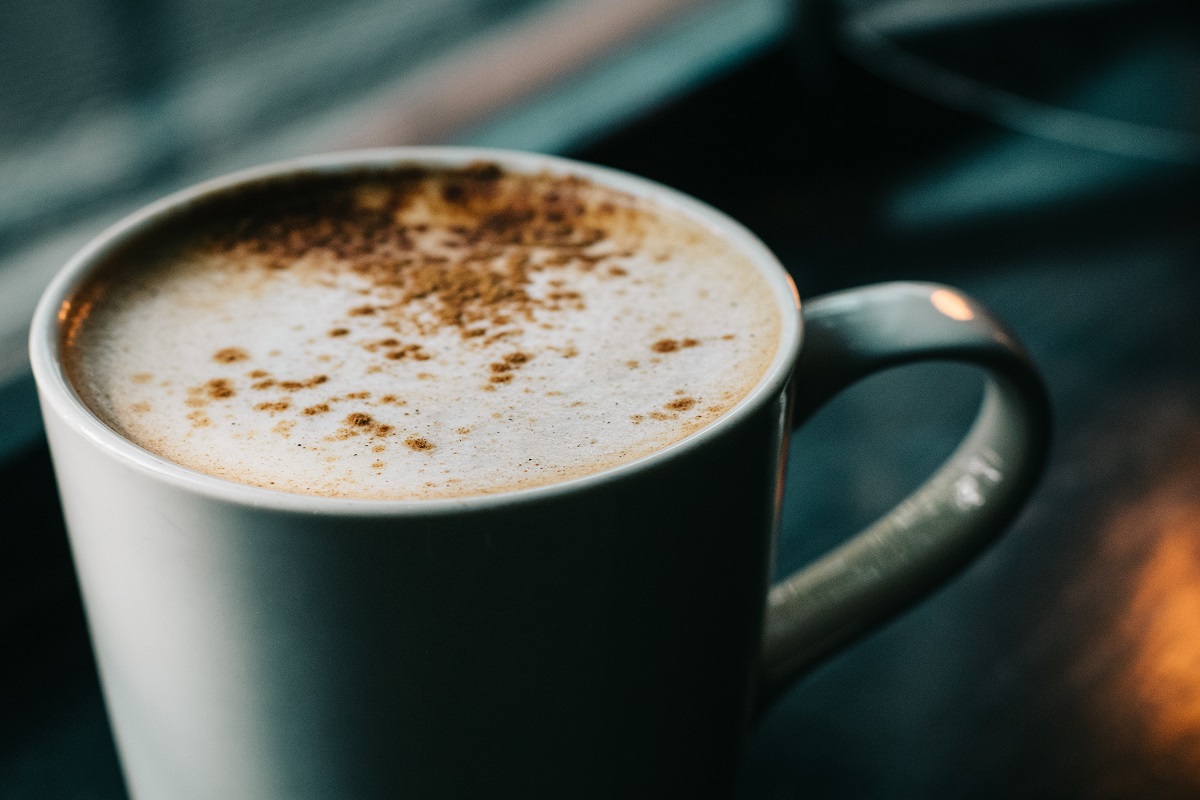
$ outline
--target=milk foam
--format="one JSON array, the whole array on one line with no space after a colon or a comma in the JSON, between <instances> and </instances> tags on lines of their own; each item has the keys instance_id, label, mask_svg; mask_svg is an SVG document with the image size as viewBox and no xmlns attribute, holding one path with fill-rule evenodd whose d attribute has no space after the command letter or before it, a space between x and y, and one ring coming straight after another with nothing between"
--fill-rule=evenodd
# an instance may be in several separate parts
<instances>
[{"instance_id":1,"label":"milk foam","mask_svg":"<svg viewBox=\"0 0 1200 800\"><path fill-rule=\"evenodd\" d=\"M636 459L686 437L726 413L761 379L778 347L780 315L768 283L748 259L698 223L654 204L579 180L540 176L515 176L477 169L409 175L401 181L376 177L346 188L314 189L318 203L219 216L195 236L107 271L81 292L64 346L69 371L81 395L110 426L141 447L202 473L288 492L343 497L411 499L476 495L554 483Z\"/></svg>"}]
</instances>

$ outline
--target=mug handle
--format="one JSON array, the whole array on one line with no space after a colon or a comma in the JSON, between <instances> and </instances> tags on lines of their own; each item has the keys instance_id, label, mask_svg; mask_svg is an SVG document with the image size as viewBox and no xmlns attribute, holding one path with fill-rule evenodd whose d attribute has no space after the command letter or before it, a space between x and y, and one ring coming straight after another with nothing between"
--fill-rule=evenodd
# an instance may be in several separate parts
<instances>
[{"instance_id":1,"label":"mug handle","mask_svg":"<svg viewBox=\"0 0 1200 800\"><path fill-rule=\"evenodd\" d=\"M769 592L757 694L760 708L781 693L791 682L838 649L890 619L947 580L991 542L1013 518L1033 488L1045 460L1050 434L1050 401L1036 368L1014 335L979 303L952 288L933 284L888 283L835 293L809 301L803 306L804 336L795 371L793 424L800 425L841 390L872 373L901 364L930 360L967 362L984 368L989 375L980 412L965 439L940 469L913 494L857 536L772 587Z\"/></svg>"}]
</instances>

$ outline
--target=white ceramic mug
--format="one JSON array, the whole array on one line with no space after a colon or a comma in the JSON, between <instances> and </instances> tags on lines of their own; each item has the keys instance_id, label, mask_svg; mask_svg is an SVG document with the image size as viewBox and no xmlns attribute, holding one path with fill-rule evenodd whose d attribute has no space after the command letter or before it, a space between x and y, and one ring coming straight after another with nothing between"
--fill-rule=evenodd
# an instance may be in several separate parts
<instances>
[{"instance_id":1,"label":"white ceramic mug","mask_svg":"<svg viewBox=\"0 0 1200 800\"><path fill-rule=\"evenodd\" d=\"M1045 454L1049 415L1041 381L1017 341L985 309L953 289L921 284L888 284L829 296L801 306L786 271L753 235L718 211L660 185L613 171L544 156L463 149L421 148L340 154L281 163L214 180L157 202L106 231L72 259L42 297L31 332L32 361L102 681L127 781L135 798L707 797L730 793L745 731L759 705L825 655L891 616L949 577L1001 531L1030 491ZM301 496L235 483L194 472L142 450L110 429L80 400L61 364L62 313L85 277L125 247L186 213L192 202L280 175L402 163L464 164L484 159L512 170L574 173L681 211L720 234L755 263L772 287L783 321L776 357L758 384L731 412L685 439L629 464L544 487L452 500L390 501ZM991 376L980 416L961 448L923 488L869 530L773 589L769 583L789 431L835 392L872 371L919 359L953 359L982 365Z\"/></svg>"}]
</instances>

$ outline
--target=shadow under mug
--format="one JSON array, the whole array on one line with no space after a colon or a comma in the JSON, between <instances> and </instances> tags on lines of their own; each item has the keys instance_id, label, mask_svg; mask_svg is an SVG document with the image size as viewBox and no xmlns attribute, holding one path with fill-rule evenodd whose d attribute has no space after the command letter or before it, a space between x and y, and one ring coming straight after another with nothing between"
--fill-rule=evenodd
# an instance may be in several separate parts
<instances>
[{"instance_id":1,"label":"shadow under mug","mask_svg":"<svg viewBox=\"0 0 1200 800\"><path fill-rule=\"evenodd\" d=\"M1038 373L1013 335L982 306L952 288L914 283L877 285L800 303L787 273L759 240L720 212L665 187L626 174L545 156L457 148L413 148L338 154L284 162L211 181L157 202L103 233L68 264L48 289L33 320L31 356L98 665L126 779L135 798L240 798L717 797L730 795L745 734L757 710L813 664L908 606L956 572L1000 532L1029 494L1045 457L1049 407ZM728 414L676 444L604 472L538 488L452 500L378 501L301 496L229 482L189 470L140 449L99 421L70 386L61 361L61 311L88 274L197 200L300 171L332 173L402 163L461 165L482 159L511 170L575 174L675 209L729 240L758 267L772 288L784 321L775 359L757 386ZM929 358L981 365L990 376L979 416L959 449L916 493L867 530L776 586L769 585L789 432L838 391L875 370Z\"/></svg>"}]
</instances>

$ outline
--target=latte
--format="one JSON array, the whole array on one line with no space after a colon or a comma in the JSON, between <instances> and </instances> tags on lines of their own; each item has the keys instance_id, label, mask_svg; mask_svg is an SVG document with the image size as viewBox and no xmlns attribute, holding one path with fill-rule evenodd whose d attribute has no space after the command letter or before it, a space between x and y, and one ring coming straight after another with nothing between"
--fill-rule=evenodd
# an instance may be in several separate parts
<instances>
[{"instance_id":1,"label":"latte","mask_svg":"<svg viewBox=\"0 0 1200 800\"><path fill-rule=\"evenodd\" d=\"M283 491L333 497L412 499L477 495L550 484L632 461L679 441L723 416L757 384L776 355L782 316L773 291L754 263L717 232L672 208L576 176L514 173L482 162L467 167L370 169L336 176L306 174L254 184L195 205L114 256L73 297L63 316L63 355L72 384L97 416L138 446L188 468L218 477Z\"/></svg>"}]
</instances>

